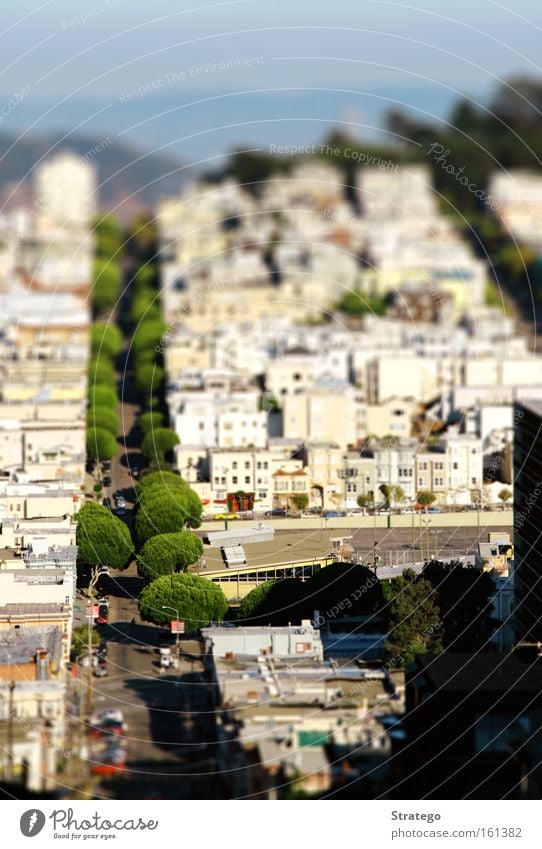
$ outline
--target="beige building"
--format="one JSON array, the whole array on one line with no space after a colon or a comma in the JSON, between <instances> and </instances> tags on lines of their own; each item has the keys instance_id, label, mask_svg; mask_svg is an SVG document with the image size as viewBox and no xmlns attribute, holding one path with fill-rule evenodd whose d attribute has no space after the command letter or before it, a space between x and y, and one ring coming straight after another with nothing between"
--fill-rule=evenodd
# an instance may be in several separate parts
<instances>
[{"instance_id":1,"label":"beige building","mask_svg":"<svg viewBox=\"0 0 542 849\"><path fill-rule=\"evenodd\" d=\"M367 404L366 409L366 433L368 437L372 435L380 438L390 435L399 438L407 438L411 437L412 418L419 406L415 400L408 400L400 397L390 399L379 404Z\"/></svg>"},{"instance_id":2,"label":"beige building","mask_svg":"<svg viewBox=\"0 0 542 849\"><path fill-rule=\"evenodd\" d=\"M360 444L365 434L365 406L362 394L351 387L347 387L335 392L322 388L313 388L298 394L288 394L283 397L282 404L283 437L288 438L299 438L305 440L320 442L336 442L341 449Z\"/></svg>"}]
</instances>

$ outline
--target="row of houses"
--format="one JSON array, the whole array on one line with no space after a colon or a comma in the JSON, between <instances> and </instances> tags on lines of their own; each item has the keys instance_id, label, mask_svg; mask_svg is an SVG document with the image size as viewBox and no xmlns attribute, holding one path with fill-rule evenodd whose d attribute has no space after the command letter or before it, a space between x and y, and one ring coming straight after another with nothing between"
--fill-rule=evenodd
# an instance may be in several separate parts
<instances>
[{"instance_id":1,"label":"row of houses","mask_svg":"<svg viewBox=\"0 0 542 849\"><path fill-rule=\"evenodd\" d=\"M93 251L90 226L96 207L93 167L69 153L47 159L36 170L33 202L30 208L0 215L0 739L1 743L0 772L2 779L25 783L28 788L41 793L50 788L59 764L73 756L67 724L68 673L75 604L77 550L75 517L84 500L87 378L90 326L89 297Z\"/></svg>"}]
</instances>

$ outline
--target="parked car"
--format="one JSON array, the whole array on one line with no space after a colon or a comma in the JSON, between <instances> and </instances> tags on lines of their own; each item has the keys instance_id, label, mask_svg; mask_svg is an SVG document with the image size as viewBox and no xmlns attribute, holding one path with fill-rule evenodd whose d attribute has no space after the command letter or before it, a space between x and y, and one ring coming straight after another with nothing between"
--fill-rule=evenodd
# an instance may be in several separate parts
<instances>
[{"instance_id":1,"label":"parked car","mask_svg":"<svg viewBox=\"0 0 542 849\"><path fill-rule=\"evenodd\" d=\"M283 508L276 508L265 512L265 517L285 517L288 515L288 511Z\"/></svg>"},{"instance_id":2,"label":"parked car","mask_svg":"<svg viewBox=\"0 0 542 849\"><path fill-rule=\"evenodd\" d=\"M105 624L108 622L109 604L106 602L101 602L98 606L98 615L96 620L98 624Z\"/></svg>"},{"instance_id":3,"label":"parked car","mask_svg":"<svg viewBox=\"0 0 542 849\"><path fill-rule=\"evenodd\" d=\"M103 460L101 463L101 467L104 472L110 472L111 470L111 460Z\"/></svg>"},{"instance_id":4,"label":"parked car","mask_svg":"<svg viewBox=\"0 0 542 849\"><path fill-rule=\"evenodd\" d=\"M428 507L426 512L428 513L435 514L440 514L444 512L442 509L435 507Z\"/></svg>"},{"instance_id":5,"label":"parked car","mask_svg":"<svg viewBox=\"0 0 542 849\"><path fill-rule=\"evenodd\" d=\"M346 515L347 514L343 511L335 510L324 510L322 514L323 518L330 518L345 517Z\"/></svg>"},{"instance_id":6,"label":"parked car","mask_svg":"<svg viewBox=\"0 0 542 849\"><path fill-rule=\"evenodd\" d=\"M126 510L124 506L117 506L115 510L116 515L119 516L125 516L126 514Z\"/></svg>"},{"instance_id":7,"label":"parked car","mask_svg":"<svg viewBox=\"0 0 542 849\"><path fill-rule=\"evenodd\" d=\"M112 478L108 475L104 475L102 478L102 482L103 486L107 487L111 486L112 482Z\"/></svg>"},{"instance_id":8,"label":"parked car","mask_svg":"<svg viewBox=\"0 0 542 849\"><path fill-rule=\"evenodd\" d=\"M238 513L220 513L214 515L214 520L218 521L221 520L233 520L240 519L240 517Z\"/></svg>"},{"instance_id":9,"label":"parked car","mask_svg":"<svg viewBox=\"0 0 542 849\"><path fill-rule=\"evenodd\" d=\"M102 505L108 509L111 510L113 505L112 504L112 499L108 497L104 497L102 501Z\"/></svg>"},{"instance_id":10,"label":"parked car","mask_svg":"<svg viewBox=\"0 0 542 849\"><path fill-rule=\"evenodd\" d=\"M106 677L108 674L107 668L105 663L99 662L97 667L93 671L94 677L101 678Z\"/></svg>"}]
</instances>

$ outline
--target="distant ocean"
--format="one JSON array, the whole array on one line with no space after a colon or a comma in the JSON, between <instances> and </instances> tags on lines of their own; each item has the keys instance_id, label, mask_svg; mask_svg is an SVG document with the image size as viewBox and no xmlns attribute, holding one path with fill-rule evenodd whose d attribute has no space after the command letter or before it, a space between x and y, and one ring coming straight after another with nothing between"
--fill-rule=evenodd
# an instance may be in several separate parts
<instances>
[{"instance_id":1,"label":"distant ocean","mask_svg":"<svg viewBox=\"0 0 542 849\"><path fill-rule=\"evenodd\" d=\"M368 144L386 141L385 116L390 109L402 108L421 120L439 120L447 116L457 96L440 87L386 88L361 91L352 83L352 91L318 90L314 89L234 93L218 91L179 94L173 90L136 94L116 93L111 99L69 100L59 105L52 99L27 98L10 117L9 125L1 128L11 132L29 130L34 135L61 131L99 139L117 137L145 149L177 156L188 163L203 163L202 167L209 167L234 147L269 150L271 145L304 145L322 142L334 127L339 127L357 140ZM478 100L485 101L485 92L474 92Z\"/></svg>"}]
</instances>

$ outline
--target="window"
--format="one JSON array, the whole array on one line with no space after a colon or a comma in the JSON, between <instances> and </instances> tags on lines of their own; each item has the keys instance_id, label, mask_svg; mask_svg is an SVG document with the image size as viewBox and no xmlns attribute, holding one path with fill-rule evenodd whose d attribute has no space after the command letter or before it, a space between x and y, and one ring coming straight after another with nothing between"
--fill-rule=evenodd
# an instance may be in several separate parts
<instances>
[{"instance_id":1,"label":"window","mask_svg":"<svg viewBox=\"0 0 542 849\"><path fill-rule=\"evenodd\" d=\"M268 462L266 461L264 462L263 463L263 468L266 469L268 468Z\"/></svg>"},{"instance_id":2,"label":"window","mask_svg":"<svg viewBox=\"0 0 542 849\"><path fill-rule=\"evenodd\" d=\"M261 469L262 465L261 461L258 461L256 465L257 469Z\"/></svg>"},{"instance_id":3,"label":"window","mask_svg":"<svg viewBox=\"0 0 542 849\"><path fill-rule=\"evenodd\" d=\"M232 482L233 484L237 484L238 482L238 478L237 476L233 476L232 478Z\"/></svg>"},{"instance_id":4,"label":"window","mask_svg":"<svg viewBox=\"0 0 542 849\"><path fill-rule=\"evenodd\" d=\"M250 478L249 476L245 476L245 484L250 484Z\"/></svg>"},{"instance_id":5,"label":"window","mask_svg":"<svg viewBox=\"0 0 542 849\"><path fill-rule=\"evenodd\" d=\"M472 477L471 479L471 483L472 485L476 485L477 483L477 479L476 477Z\"/></svg>"},{"instance_id":6,"label":"window","mask_svg":"<svg viewBox=\"0 0 542 849\"><path fill-rule=\"evenodd\" d=\"M203 431L205 426L204 423L205 422L199 422L199 430L202 431Z\"/></svg>"},{"instance_id":7,"label":"window","mask_svg":"<svg viewBox=\"0 0 542 849\"><path fill-rule=\"evenodd\" d=\"M436 462L435 465L435 470L442 470L443 468L443 463L441 462Z\"/></svg>"},{"instance_id":8,"label":"window","mask_svg":"<svg viewBox=\"0 0 542 849\"><path fill-rule=\"evenodd\" d=\"M245 469L250 469L250 461L246 461L245 464Z\"/></svg>"},{"instance_id":9,"label":"window","mask_svg":"<svg viewBox=\"0 0 542 849\"><path fill-rule=\"evenodd\" d=\"M232 462L232 469L237 469L237 461L233 461L235 462Z\"/></svg>"},{"instance_id":10,"label":"window","mask_svg":"<svg viewBox=\"0 0 542 849\"><path fill-rule=\"evenodd\" d=\"M455 471L456 470L459 468L459 464L457 462L453 462L452 467Z\"/></svg>"}]
</instances>

